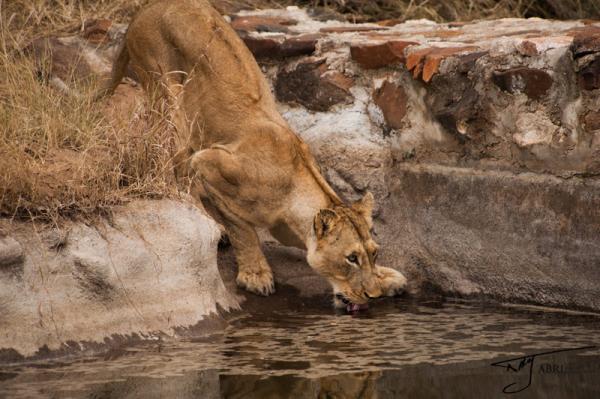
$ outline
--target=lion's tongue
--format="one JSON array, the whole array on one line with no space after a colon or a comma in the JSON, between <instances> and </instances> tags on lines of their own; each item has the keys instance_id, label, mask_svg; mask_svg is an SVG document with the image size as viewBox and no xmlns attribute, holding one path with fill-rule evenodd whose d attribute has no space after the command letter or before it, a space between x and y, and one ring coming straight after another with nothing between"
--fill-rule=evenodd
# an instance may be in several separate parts
<instances>
[{"instance_id":1,"label":"lion's tongue","mask_svg":"<svg viewBox=\"0 0 600 399\"><path fill-rule=\"evenodd\" d=\"M368 309L368 304L361 304L349 303L346 308L347 312L356 312L360 310L364 310Z\"/></svg>"}]
</instances>

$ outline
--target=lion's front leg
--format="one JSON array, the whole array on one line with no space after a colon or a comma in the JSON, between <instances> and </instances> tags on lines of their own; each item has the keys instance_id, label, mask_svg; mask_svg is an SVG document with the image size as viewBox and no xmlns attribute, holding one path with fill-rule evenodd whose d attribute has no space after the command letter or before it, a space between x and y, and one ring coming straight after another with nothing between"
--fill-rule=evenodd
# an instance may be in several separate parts
<instances>
[{"instance_id":1,"label":"lion's front leg","mask_svg":"<svg viewBox=\"0 0 600 399\"><path fill-rule=\"evenodd\" d=\"M406 288L407 283L407 279L403 274L396 270L391 268L380 266L376 266L376 273L380 288L383 296L393 296L398 295L404 292Z\"/></svg>"},{"instance_id":2,"label":"lion's front leg","mask_svg":"<svg viewBox=\"0 0 600 399\"><path fill-rule=\"evenodd\" d=\"M260 247L260 242L256 232L252 226L243 224L244 222L232 222L228 219L225 225L230 241L235 253L238 266L238 274L236 279L237 285L251 292L261 295L269 295L275 292L274 285L274 281L272 271L264 256Z\"/></svg>"},{"instance_id":3,"label":"lion's front leg","mask_svg":"<svg viewBox=\"0 0 600 399\"><path fill-rule=\"evenodd\" d=\"M192 158L191 166L196 172L196 177L200 179L208 199L220 215L220 220L224 225L235 254L238 265L238 273L236 281L239 286L251 292L261 295L268 295L274 293L274 281L272 271L260 247L260 241L254 227L239 216L235 209L236 205L238 179L243 177L240 164L234 154L222 149L208 149L197 152Z\"/></svg>"}]
</instances>

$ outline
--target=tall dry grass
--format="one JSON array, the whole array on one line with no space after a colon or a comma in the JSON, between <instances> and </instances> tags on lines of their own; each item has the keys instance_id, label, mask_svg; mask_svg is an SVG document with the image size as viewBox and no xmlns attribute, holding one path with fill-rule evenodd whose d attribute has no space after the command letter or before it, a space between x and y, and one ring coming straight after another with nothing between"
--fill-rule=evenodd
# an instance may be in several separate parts
<instances>
[{"instance_id":1,"label":"tall dry grass","mask_svg":"<svg viewBox=\"0 0 600 399\"><path fill-rule=\"evenodd\" d=\"M170 165L173 149L171 128L164 113L156 112L157 107L147 107L142 104L132 104L128 112L110 113L104 105L92 102L95 85L70 79L67 83L78 95L72 95L56 90L45 82L44 63L35 62L18 51L36 37L58 31L62 32L76 30L83 20L100 17L119 19L134 2L100 1L94 2L34 0L30 1L11 0L10 2L0 1L2 14L0 32L0 216L49 220L56 220L63 216L92 215L108 210L111 206L139 197L161 197L175 194L173 174Z\"/></svg>"},{"instance_id":2,"label":"tall dry grass","mask_svg":"<svg viewBox=\"0 0 600 399\"><path fill-rule=\"evenodd\" d=\"M63 34L81 29L84 21L92 19L106 18L118 21L126 21L135 11L148 2L148 0L0 0L0 19L2 26L3 40L5 44L14 48L21 48L36 37L57 33Z\"/></svg>"},{"instance_id":3,"label":"tall dry grass","mask_svg":"<svg viewBox=\"0 0 600 399\"><path fill-rule=\"evenodd\" d=\"M99 104L91 102L93 86L78 85L74 82L69 82L81 96L65 95L40 81L39 75L29 59L9 60L2 54L0 62L0 212L2 216L55 219L61 216L90 215L107 210L113 205L138 197L159 197L174 194L174 183L170 163L173 154L172 131L165 116L141 104L132 107L130 112L110 116Z\"/></svg>"}]
</instances>

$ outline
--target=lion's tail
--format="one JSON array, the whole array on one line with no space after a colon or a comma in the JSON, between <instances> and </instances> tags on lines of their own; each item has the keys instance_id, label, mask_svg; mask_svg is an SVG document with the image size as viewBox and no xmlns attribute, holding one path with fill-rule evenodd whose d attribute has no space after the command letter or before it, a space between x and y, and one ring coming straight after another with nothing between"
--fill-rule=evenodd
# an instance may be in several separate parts
<instances>
[{"instance_id":1,"label":"lion's tail","mask_svg":"<svg viewBox=\"0 0 600 399\"><path fill-rule=\"evenodd\" d=\"M118 55L113 64L110 78L96 93L94 96L95 101L113 93L116 88L120 83L125 75L130 59L129 52L126 43L126 39L124 39L118 51Z\"/></svg>"}]
</instances>

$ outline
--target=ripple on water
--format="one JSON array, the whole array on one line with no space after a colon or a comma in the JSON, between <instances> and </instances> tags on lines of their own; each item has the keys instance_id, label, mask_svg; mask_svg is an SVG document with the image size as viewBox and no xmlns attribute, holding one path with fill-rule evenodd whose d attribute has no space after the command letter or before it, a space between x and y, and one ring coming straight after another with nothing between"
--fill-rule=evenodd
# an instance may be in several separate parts
<instances>
[{"instance_id":1,"label":"ripple on water","mask_svg":"<svg viewBox=\"0 0 600 399\"><path fill-rule=\"evenodd\" d=\"M324 309L307 309L305 314L285 309L239 317L222 333L186 340L144 344L138 347L114 351L102 356L80 359L67 363L49 362L26 366L0 368L0 393L5 392L12 397L89 397L99 392L124 392L137 389L143 397L143 390L160 382L161 389L177 391L182 383L190 394L201 389L211 389L220 396L235 397L252 392L266 392L284 387L318 393L328 386L351 390L352 386L371 389L382 397L400 392L411 392L421 381L425 385L442 381L457 383L471 375L481 374L479 379L502 387L503 370L488 366L492 360L559 348L596 345L600 324L600 318L592 315L567 314L522 308L481 307L464 303L435 303L427 306L400 301L392 303L377 302L368 312L355 316L334 314ZM598 350L582 354L572 355L569 359L593 359L596 363L600 357ZM549 382L543 386L543 376L538 378L540 386L552 393L563 392ZM180 385L171 385L165 381L180 381ZM600 389L597 382L587 388ZM578 377L582 376L572 374L561 379ZM410 375L412 380L400 377Z\"/></svg>"}]
</instances>

